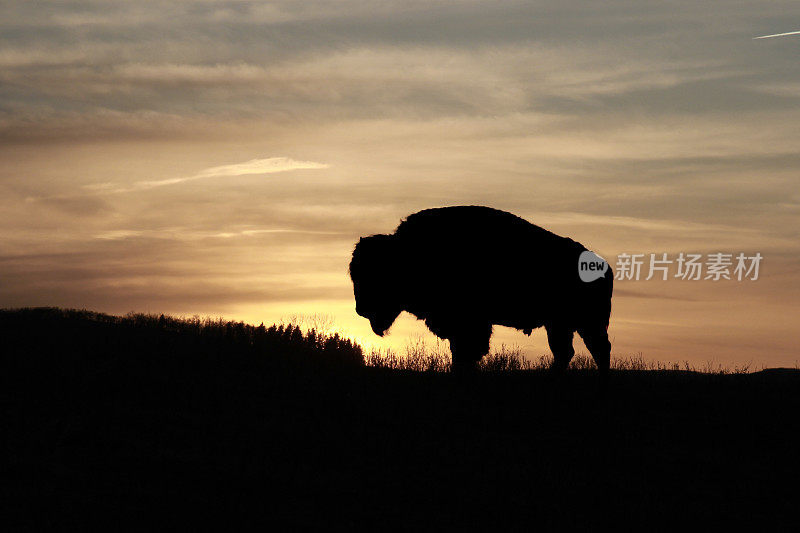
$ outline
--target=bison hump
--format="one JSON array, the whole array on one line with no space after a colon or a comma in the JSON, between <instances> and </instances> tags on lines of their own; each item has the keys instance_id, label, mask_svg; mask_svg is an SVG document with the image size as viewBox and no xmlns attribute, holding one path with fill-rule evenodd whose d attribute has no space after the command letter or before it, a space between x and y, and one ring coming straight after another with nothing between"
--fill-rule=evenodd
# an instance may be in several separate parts
<instances>
[{"instance_id":1,"label":"bison hump","mask_svg":"<svg viewBox=\"0 0 800 533\"><path fill-rule=\"evenodd\" d=\"M509 253L513 250L532 251L536 256L542 253L557 252L577 246L574 241L557 235L508 212L482 206L455 206L427 209L410 215L397 227L395 234L403 244L413 247L421 245L459 253L464 252L473 257L485 253Z\"/></svg>"}]
</instances>

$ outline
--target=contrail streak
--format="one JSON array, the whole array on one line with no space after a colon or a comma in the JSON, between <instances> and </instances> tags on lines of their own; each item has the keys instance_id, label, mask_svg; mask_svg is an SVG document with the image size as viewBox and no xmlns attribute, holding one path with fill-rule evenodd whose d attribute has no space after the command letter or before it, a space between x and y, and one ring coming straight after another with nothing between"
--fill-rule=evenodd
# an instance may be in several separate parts
<instances>
[{"instance_id":1,"label":"contrail streak","mask_svg":"<svg viewBox=\"0 0 800 533\"><path fill-rule=\"evenodd\" d=\"M794 35L800 34L800 31L794 31L790 32L782 33L755 37L754 36L753 40L770 38L783 36Z\"/></svg>"}]
</instances>

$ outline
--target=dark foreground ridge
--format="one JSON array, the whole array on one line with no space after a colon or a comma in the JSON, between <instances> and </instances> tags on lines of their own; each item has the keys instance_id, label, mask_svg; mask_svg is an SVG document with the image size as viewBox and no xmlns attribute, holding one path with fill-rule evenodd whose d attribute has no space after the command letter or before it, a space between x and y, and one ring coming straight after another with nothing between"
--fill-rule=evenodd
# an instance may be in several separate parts
<instances>
[{"instance_id":1,"label":"dark foreground ridge","mask_svg":"<svg viewBox=\"0 0 800 533\"><path fill-rule=\"evenodd\" d=\"M595 529L605 523L626 529L642 526L661 529L671 525L736 524L742 528L797 524L797 441L800 430L800 371L772 370L749 374L714 375L685 372L611 372L608 390L599 392L594 371L573 371L556 380L546 372L486 373L461 378L442 373L416 373L364 367L358 347L342 340L311 340L301 332L253 328L233 323L190 324L163 317L118 318L84 312L39 309L0 312L3 348L1 376L5 440L2 473L4 515L16 529L56 526L60 529L99 522L117 527L190 527L224 520L226 525L301 526L331 529L346 527L449 529L468 527L546 529L580 526Z\"/></svg>"}]
</instances>

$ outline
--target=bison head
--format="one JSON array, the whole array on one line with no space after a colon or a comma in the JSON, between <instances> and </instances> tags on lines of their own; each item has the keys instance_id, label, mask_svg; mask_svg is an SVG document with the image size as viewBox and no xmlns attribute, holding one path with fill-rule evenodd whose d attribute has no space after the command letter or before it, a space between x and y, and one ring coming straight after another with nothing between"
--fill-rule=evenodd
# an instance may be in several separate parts
<instances>
[{"instance_id":1,"label":"bison head","mask_svg":"<svg viewBox=\"0 0 800 533\"><path fill-rule=\"evenodd\" d=\"M382 336L403 310L400 303L399 278L399 254L395 235L374 235L373 236L361 238L355 247L349 269L351 278L353 283L357 314L368 319L372 329L377 335Z\"/></svg>"}]
</instances>

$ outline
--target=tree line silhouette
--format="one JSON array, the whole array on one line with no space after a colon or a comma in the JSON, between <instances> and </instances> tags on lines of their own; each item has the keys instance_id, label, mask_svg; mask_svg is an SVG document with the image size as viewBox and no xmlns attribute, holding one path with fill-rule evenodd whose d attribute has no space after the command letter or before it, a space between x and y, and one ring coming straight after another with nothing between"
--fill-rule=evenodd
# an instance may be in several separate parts
<instances>
[{"instance_id":1,"label":"tree line silhouette","mask_svg":"<svg viewBox=\"0 0 800 533\"><path fill-rule=\"evenodd\" d=\"M65 361L78 359L85 364L100 359L117 360L133 355L140 359L161 357L163 363L180 361L195 364L222 358L232 362L244 358L256 359L263 364L282 365L347 366L364 366L363 350L359 345L337 333L329 334L310 329L305 332L295 324L252 325L241 322L199 317L179 318L165 315L133 313L123 316L116 316L84 310L74 310L53 308L0 309L0 330L5 348L10 353L26 353L26 359L15 359L18 363L29 364L42 357L50 364L65 367Z\"/></svg>"}]
</instances>

